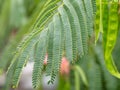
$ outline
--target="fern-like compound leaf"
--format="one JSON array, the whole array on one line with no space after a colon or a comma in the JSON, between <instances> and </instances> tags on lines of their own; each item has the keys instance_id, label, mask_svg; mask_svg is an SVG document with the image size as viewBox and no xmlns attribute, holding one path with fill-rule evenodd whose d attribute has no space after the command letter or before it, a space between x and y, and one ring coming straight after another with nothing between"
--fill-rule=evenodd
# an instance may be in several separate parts
<instances>
[{"instance_id":1,"label":"fern-like compound leaf","mask_svg":"<svg viewBox=\"0 0 120 90\"><path fill-rule=\"evenodd\" d=\"M48 36L47 32L48 34L48 29L46 29L42 31L40 35L40 40L39 38L38 44L37 42L35 49L36 47L35 51L36 49L35 54L35 59L34 63L35 61L34 65L32 79L33 86L34 88L38 88L39 87L41 82L40 83L42 72L44 59L45 59L46 52L47 46L47 34Z\"/></svg>"},{"instance_id":2,"label":"fern-like compound leaf","mask_svg":"<svg viewBox=\"0 0 120 90\"><path fill-rule=\"evenodd\" d=\"M33 30L27 36L19 45L17 49L12 62L8 71L8 76L13 77L12 83L15 88L18 84L21 72L26 63L29 59L31 54L33 56L31 56L34 61L34 65L32 79L33 87L37 89L40 85L41 78L43 67L43 63L46 53L48 54L48 58L46 67L46 71L47 75L51 76L49 83L53 83L54 80L56 76L59 72L61 61L63 55L66 56L70 63L76 61L78 55L82 57L84 55L88 52L88 43L87 43L89 38L88 36L92 35L93 31L93 21L91 24L90 19L92 22L94 13L93 8L91 0L87 1L88 0L64 0L60 2L60 0L48 0L45 5L43 5L42 10L37 17L32 27ZM12 73L9 72L13 69ZM15 65L14 69L13 65Z\"/></svg>"}]
</instances>

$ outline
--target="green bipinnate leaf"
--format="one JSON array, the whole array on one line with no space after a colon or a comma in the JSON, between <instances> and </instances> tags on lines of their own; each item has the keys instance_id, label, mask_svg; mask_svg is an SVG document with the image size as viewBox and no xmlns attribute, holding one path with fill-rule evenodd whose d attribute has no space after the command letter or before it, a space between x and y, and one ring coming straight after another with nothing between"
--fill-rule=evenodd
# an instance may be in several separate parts
<instances>
[{"instance_id":1,"label":"green bipinnate leaf","mask_svg":"<svg viewBox=\"0 0 120 90\"><path fill-rule=\"evenodd\" d=\"M43 67L44 67L43 63L46 52L48 55L48 59L47 63L46 68L45 67L48 76L52 76L48 83L53 83L54 80L57 74L59 73L60 69L61 60L63 55L68 59L70 63L73 62L77 61L78 56L82 57L83 55L87 54L88 50L88 41L90 37L93 33L95 9L95 1L89 0L46 0L44 4L41 8L42 8L41 12L36 17L34 22L31 26L30 31L26 36L26 37L19 45L14 56L11 64L8 70L7 80L8 80L7 84L7 88L11 83L14 88L18 85L21 73L21 72L29 58L33 58L34 62L34 66L33 70L32 79L33 86L34 88L38 88L40 86ZM84 82L86 82L83 76L83 74L81 74ZM77 73L82 73L81 70L77 70L80 71Z\"/></svg>"}]
</instances>

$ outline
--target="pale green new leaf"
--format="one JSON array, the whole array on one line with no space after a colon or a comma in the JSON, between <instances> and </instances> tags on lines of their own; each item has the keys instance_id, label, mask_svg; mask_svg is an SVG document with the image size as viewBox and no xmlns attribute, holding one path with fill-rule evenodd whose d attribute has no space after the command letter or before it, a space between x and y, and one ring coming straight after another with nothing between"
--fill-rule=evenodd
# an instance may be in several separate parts
<instances>
[{"instance_id":1,"label":"pale green new leaf","mask_svg":"<svg viewBox=\"0 0 120 90\"><path fill-rule=\"evenodd\" d=\"M104 39L104 51L105 63L107 68L111 74L119 78L120 78L120 73L119 73L115 64L113 61L112 55L112 51L115 45L117 37L118 31L118 19L119 21L118 17L117 6L118 8L118 3L114 2L109 2L108 5L111 6L107 8L109 9L108 14L109 15L108 18L107 31L104 30L103 38L104 36L103 41ZM104 28L106 28L105 25Z\"/></svg>"}]
</instances>

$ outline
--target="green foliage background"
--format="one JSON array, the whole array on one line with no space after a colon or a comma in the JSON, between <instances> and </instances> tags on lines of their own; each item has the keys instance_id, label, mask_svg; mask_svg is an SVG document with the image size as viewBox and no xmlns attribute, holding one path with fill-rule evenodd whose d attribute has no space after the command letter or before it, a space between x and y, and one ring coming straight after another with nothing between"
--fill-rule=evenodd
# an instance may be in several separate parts
<instances>
[{"instance_id":1,"label":"green foliage background","mask_svg":"<svg viewBox=\"0 0 120 90\"><path fill-rule=\"evenodd\" d=\"M61 0L54 0L56 1L48 0L0 0L0 71L1 73L5 71L7 71L7 69L11 62L15 53L17 47L21 40L32 31L33 27L36 29L35 27L42 26L41 24L45 27L47 26L51 19L49 21L48 15L47 17L46 12L52 17L59 5L61 5L61 1L60 3L57 3ZM83 57L78 57L79 60L74 64L80 66L84 72L85 73L84 77L86 77L88 82L87 86L84 81L82 76L74 73L78 73L76 69L71 70L70 76L67 79L60 76L59 84L58 86L58 90L63 90L63 86L65 90L78 90L79 88L82 90L119 90L120 86L119 81L120 83L120 80L112 76L107 70L105 66L104 57L104 52L102 46L102 36L101 36L96 45L97 46L93 45L94 41L94 37L92 37L89 41L89 53ZM120 53L120 46L119 48L120 42L120 33L119 33L117 41L117 43L112 54L116 64L118 68L119 71L120 69L120 65L119 61ZM37 85L39 81L34 81L36 80L40 78L41 77L37 77L37 79L33 80L33 85L36 89L39 85ZM42 55L41 60L45 59L44 58L45 51L44 49L44 55L43 52L39 52L37 49L36 52L37 53ZM39 45L39 42L37 48L42 48L46 45L44 41L42 39L41 41L43 44L43 46ZM45 34L43 30L41 37L43 39L45 38L44 34ZM56 56L58 57L54 59L60 58L60 55L56 55L54 51L54 57ZM37 20L43 16L43 19L39 19L41 20L38 24ZM47 9L51 9L52 14L46 11L50 11ZM85 47L88 47L85 45L84 48L86 49L84 52L85 54L87 50ZM43 24L47 23L43 21L48 20L47 24L45 25ZM7 84L6 85L6 90L9 90ZM91 13L89 8L89 10L86 14ZM56 18L59 19L57 16L56 17L53 21L55 22ZM55 75L51 75L53 80ZM99 6L99 0L98 1L96 0L98 4L97 6ZM7 81L9 82L11 78L8 78ZM102 32L102 30L99 30L98 33ZM16 79L13 84L17 82L18 83ZM91 1L95 1L93 0L88 0L88 2ZM52 5L49 5L51 1ZM93 20L90 17L89 20ZM98 21L99 23L100 25L101 21ZM99 28L101 27L97 27L97 31ZM77 58L74 55L73 58ZM55 8L52 7L53 4ZM89 32L91 37L91 32ZM43 63L41 61L40 64L39 65ZM37 68L42 68L40 67L35 67ZM33 71L36 73L38 71ZM58 6L56 6L56 2L57 4ZM98 17L100 17L99 14ZM85 38L84 38L84 39L88 40ZM33 76L36 77L36 76L37 75ZM67 0L70 1L72 0ZM60 26L59 29L61 28ZM62 53L57 53L60 54ZM38 69L33 69L36 70ZM37 70L40 71L39 69Z\"/></svg>"}]
</instances>

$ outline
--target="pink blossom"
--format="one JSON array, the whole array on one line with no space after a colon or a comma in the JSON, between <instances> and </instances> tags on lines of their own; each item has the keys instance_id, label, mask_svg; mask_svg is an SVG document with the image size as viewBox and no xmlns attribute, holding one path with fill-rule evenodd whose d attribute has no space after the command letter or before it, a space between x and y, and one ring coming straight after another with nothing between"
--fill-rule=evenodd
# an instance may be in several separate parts
<instances>
[{"instance_id":1,"label":"pink blossom","mask_svg":"<svg viewBox=\"0 0 120 90\"><path fill-rule=\"evenodd\" d=\"M66 57L63 57L62 60L60 69L60 73L64 75L64 74L67 75L69 74L70 68L70 64Z\"/></svg>"},{"instance_id":2,"label":"pink blossom","mask_svg":"<svg viewBox=\"0 0 120 90\"><path fill-rule=\"evenodd\" d=\"M48 54L46 54L45 57L44 61L44 65L47 65Z\"/></svg>"}]
</instances>

